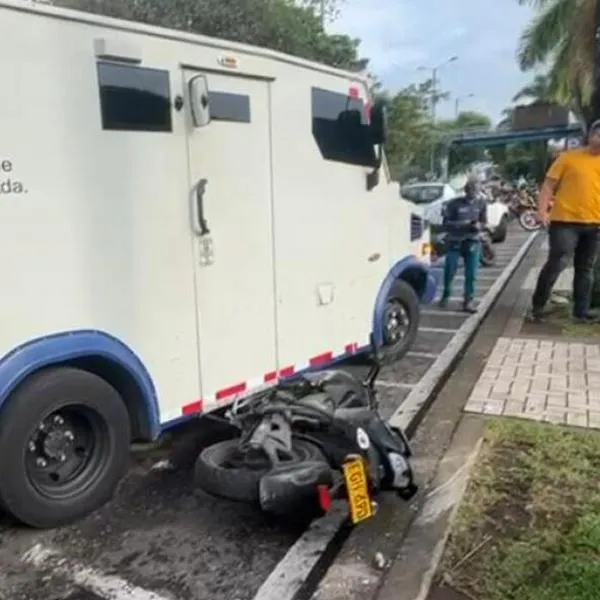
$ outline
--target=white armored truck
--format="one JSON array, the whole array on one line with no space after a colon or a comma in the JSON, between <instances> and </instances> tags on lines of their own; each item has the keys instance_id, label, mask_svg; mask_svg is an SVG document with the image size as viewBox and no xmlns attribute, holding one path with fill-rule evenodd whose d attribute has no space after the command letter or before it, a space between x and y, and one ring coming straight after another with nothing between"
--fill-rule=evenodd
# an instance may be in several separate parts
<instances>
[{"instance_id":1,"label":"white armored truck","mask_svg":"<svg viewBox=\"0 0 600 600\"><path fill-rule=\"evenodd\" d=\"M311 368L318 369L374 346L389 362L403 356L415 337L420 303L432 301L436 284L429 272L429 234L427 225L398 195L398 187L390 179L381 147L385 139L385 115L380 105L370 106L366 82L352 74L259 48L15 0L0 0L0 45L3 91L0 97L0 262L4 288L0 298L0 507L35 527L53 527L85 515L108 500L127 467L130 441L156 439L164 429Z\"/></svg>"}]
</instances>

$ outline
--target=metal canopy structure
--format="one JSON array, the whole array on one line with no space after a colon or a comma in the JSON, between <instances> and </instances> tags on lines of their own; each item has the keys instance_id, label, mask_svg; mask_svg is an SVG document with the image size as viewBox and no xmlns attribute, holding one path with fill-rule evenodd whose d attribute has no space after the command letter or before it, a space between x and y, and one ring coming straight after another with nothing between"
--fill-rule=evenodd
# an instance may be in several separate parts
<instances>
[{"instance_id":1,"label":"metal canopy structure","mask_svg":"<svg viewBox=\"0 0 600 600\"><path fill-rule=\"evenodd\" d=\"M509 130L503 131L465 131L450 135L446 140L447 147L486 147L504 145L514 143L580 137L584 134L580 124L571 124L566 126L536 129L513 131Z\"/></svg>"}]
</instances>

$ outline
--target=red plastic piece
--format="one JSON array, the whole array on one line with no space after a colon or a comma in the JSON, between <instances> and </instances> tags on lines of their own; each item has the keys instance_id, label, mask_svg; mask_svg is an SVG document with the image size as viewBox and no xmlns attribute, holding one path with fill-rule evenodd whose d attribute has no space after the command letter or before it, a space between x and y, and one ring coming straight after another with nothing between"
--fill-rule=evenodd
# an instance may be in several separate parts
<instances>
[{"instance_id":1,"label":"red plastic piece","mask_svg":"<svg viewBox=\"0 0 600 600\"><path fill-rule=\"evenodd\" d=\"M319 503L321 508L324 512L328 512L331 510L333 501L329 486L323 485L319 485L318 488Z\"/></svg>"}]
</instances>

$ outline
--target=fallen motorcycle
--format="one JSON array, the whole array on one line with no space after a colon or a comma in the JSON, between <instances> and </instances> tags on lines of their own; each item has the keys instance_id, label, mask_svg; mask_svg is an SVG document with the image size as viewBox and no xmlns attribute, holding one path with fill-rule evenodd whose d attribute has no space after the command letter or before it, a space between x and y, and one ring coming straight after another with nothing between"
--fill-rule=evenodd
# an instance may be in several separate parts
<instances>
[{"instance_id":1,"label":"fallen motorcycle","mask_svg":"<svg viewBox=\"0 0 600 600\"><path fill-rule=\"evenodd\" d=\"M347 499L353 524L371 518L376 512L375 497L380 490L392 490L405 500L412 498L417 491L410 462L411 450L404 432L387 424L378 413L375 384L380 368L376 360L366 379L361 382L346 372L337 370L304 375L295 380L280 383L264 393L235 401L226 416L239 432L239 436L207 447L200 453L195 466L196 485L211 495L254 505L266 513L285 515L314 506L317 515L327 512L335 499Z\"/></svg>"},{"instance_id":2,"label":"fallen motorcycle","mask_svg":"<svg viewBox=\"0 0 600 600\"><path fill-rule=\"evenodd\" d=\"M484 267L492 267L495 263L496 255L490 232L485 230L478 234L481 242L480 265ZM440 232L433 235L431 240L432 246L432 257L435 259L443 257L447 251L447 232Z\"/></svg>"}]
</instances>

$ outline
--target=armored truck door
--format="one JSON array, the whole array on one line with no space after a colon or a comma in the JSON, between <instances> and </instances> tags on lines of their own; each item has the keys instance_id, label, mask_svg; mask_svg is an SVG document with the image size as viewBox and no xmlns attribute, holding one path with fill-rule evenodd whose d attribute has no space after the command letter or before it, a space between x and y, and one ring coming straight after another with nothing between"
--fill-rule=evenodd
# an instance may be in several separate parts
<instances>
[{"instance_id":1,"label":"armored truck door","mask_svg":"<svg viewBox=\"0 0 600 600\"><path fill-rule=\"evenodd\" d=\"M191 229L193 234L198 319L199 357L204 405L225 401L263 378L276 369L276 347L270 143L269 82L225 75L184 70L184 81L187 94Z\"/></svg>"}]
</instances>

